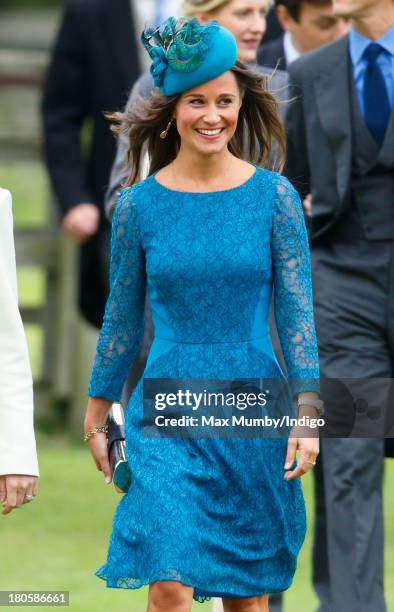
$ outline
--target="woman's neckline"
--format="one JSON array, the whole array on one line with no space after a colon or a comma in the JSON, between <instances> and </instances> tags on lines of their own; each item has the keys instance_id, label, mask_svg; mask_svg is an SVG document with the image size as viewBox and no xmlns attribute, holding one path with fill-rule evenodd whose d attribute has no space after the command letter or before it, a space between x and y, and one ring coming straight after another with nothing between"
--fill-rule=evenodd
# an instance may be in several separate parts
<instances>
[{"instance_id":1,"label":"woman's neckline","mask_svg":"<svg viewBox=\"0 0 394 612\"><path fill-rule=\"evenodd\" d=\"M176 193L194 195L207 195L221 193L228 193L239 189L249 184L255 177L258 172L258 167L254 164L249 164L255 168L255 169L251 176L249 177L239 185L229 188L221 190L206 191L202 192L192 191L177 190L167 187L161 183L157 180L156 175L159 171L154 172L149 178L151 178L157 186L164 190L169 192Z\"/></svg>"}]
</instances>

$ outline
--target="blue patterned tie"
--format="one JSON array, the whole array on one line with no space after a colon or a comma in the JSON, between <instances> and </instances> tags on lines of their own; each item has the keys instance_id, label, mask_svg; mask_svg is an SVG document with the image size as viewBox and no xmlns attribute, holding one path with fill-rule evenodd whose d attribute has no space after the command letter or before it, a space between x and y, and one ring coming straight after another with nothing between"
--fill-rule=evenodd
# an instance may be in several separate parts
<instances>
[{"instance_id":1,"label":"blue patterned tie","mask_svg":"<svg viewBox=\"0 0 394 612\"><path fill-rule=\"evenodd\" d=\"M366 125L377 143L381 145L383 141L389 120L391 109L384 77L378 63L378 57L384 50L377 42L369 44L364 53L364 58L367 62L367 66L365 76L363 93Z\"/></svg>"}]
</instances>

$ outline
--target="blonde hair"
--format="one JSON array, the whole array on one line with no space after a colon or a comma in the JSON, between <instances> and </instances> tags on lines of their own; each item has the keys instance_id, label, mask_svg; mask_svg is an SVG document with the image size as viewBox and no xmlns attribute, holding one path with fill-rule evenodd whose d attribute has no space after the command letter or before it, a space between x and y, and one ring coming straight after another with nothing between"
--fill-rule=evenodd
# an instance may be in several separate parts
<instances>
[{"instance_id":1,"label":"blonde hair","mask_svg":"<svg viewBox=\"0 0 394 612\"><path fill-rule=\"evenodd\" d=\"M231 2L231 0L183 0L181 10L181 14L186 17L193 17L200 13L208 13L214 11L219 8ZM265 0L267 9L270 7L274 0Z\"/></svg>"},{"instance_id":2,"label":"blonde hair","mask_svg":"<svg viewBox=\"0 0 394 612\"><path fill-rule=\"evenodd\" d=\"M197 14L202 13L207 13L212 11L226 4L232 0L183 0L181 11L182 15L186 17L193 17Z\"/></svg>"}]
</instances>

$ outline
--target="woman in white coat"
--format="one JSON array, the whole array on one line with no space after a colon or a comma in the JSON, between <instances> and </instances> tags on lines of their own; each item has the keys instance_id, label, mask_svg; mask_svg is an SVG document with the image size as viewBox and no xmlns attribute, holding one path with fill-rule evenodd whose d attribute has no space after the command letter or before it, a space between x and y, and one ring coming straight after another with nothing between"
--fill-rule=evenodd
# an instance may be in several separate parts
<instances>
[{"instance_id":1,"label":"woman in white coat","mask_svg":"<svg viewBox=\"0 0 394 612\"><path fill-rule=\"evenodd\" d=\"M8 514L14 509L34 499L37 494L39 472L33 423L33 385L26 338L18 306L18 302L11 194L6 190L0 188L0 500L3 505L2 514Z\"/></svg>"}]
</instances>

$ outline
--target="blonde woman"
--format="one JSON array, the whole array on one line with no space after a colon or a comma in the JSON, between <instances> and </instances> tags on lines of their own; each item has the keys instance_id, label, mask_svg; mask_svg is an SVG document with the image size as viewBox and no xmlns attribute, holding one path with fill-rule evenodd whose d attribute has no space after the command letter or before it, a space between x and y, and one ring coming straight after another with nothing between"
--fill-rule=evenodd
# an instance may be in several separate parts
<instances>
[{"instance_id":1,"label":"blonde woman","mask_svg":"<svg viewBox=\"0 0 394 612\"><path fill-rule=\"evenodd\" d=\"M182 11L185 16L190 17L197 17L201 23L205 23L210 20L214 19L233 33L236 39L238 48L238 58L245 63L256 63L257 51L266 28L266 14L271 1L268 0L185 0L182 5Z\"/></svg>"},{"instance_id":2,"label":"blonde woman","mask_svg":"<svg viewBox=\"0 0 394 612\"><path fill-rule=\"evenodd\" d=\"M37 482L39 473L33 424L33 392L31 371L25 334L18 307L17 285L13 231L12 206L11 194L6 190L0 188L0 500L3 505L2 515L8 514L13 510L34 499L37 494Z\"/></svg>"}]
</instances>

